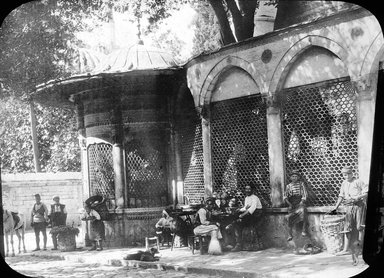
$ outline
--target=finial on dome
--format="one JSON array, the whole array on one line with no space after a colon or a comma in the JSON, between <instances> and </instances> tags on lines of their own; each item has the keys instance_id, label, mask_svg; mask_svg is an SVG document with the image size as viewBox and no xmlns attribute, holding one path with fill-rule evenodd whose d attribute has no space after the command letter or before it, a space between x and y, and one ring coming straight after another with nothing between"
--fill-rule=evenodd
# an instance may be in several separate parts
<instances>
[{"instance_id":1,"label":"finial on dome","mask_svg":"<svg viewBox=\"0 0 384 278\"><path fill-rule=\"evenodd\" d=\"M144 45L143 40L141 39L140 22L140 17L138 17L137 26L137 44L142 45Z\"/></svg>"}]
</instances>

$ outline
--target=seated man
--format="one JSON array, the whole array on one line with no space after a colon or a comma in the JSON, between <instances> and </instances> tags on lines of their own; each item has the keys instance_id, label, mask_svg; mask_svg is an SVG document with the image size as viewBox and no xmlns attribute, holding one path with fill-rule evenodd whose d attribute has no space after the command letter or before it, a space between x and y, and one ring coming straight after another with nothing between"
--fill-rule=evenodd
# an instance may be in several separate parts
<instances>
[{"instance_id":1,"label":"seated man","mask_svg":"<svg viewBox=\"0 0 384 278\"><path fill-rule=\"evenodd\" d=\"M240 206L239 208L238 200L234 197L228 196L229 201L228 202L228 206L225 207L225 217L222 218L220 222L220 226L223 238L224 243L223 241L224 247L225 249L229 250L233 249L233 246L235 246L235 236L233 226L235 221L237 220L240 213L239 210Z\"/></svg>"},{"instance_id":2,"label":"seated man","mask_svg":"<svg viewBox=\"0 0 384 278\"><path fill-rule=\"evenodd\" d=\"M212 198L208 198L206 201L205 207L198 209L197 216L195 222L196 227L194 229L194 235L204 235L208 234L212 237L209 245L208 252L210 254L222 254L221 247L218 240L222 238L218 223L213 221L212 222L212 217L213 209L215 205L215 200Z\"/></svg>"},{"instance_id":3,"label":"seated man","mask_svg":"<svg viewBox=\"0 0 384 278\"><path fill-rule=\"evenodd\" d=\"M236 252L242 250L242 232L244 228L249 226L255 223L261 215L262 204L257 196L253 193L255 188L253 184L250 184L245 187L245 191L246 197L244 202L244 206L237 211L240 213L237 220L235 221L233 226L235 231L236 245L231 251Z\"/></svg>"},{"instance_id":4,"label":"seated man","mask_svg":"<svg viewBox=\"0 0 384 278\"><path fill-rule=\"evenodd\" d=\"M160 237L160 240L163 244L166 239L168 243L170 241L171 233L171 223L173 220L173 218L169 215L170 211L169 209L166 209L162 211L162 216L159 220L155 225L156 230L156 234Z\"/></svg>"},{"instance_id":5,"label":"seated man","mask_svg":"<svg viewBox=\"0 0 384 278\"><path fill-rule=\"evenodd\" d=\"M289 230L289 235L287 241L293 240L293 227L297 224L302 222L302 236L306 236L307 220L307 207L306 209L307 191L306 186L302 180L300 172L297 170L293 170L290 175L291 183L288 184L285 191L283 199L288 205L288 214L286 218Z\"/></svg>"}]
</instances>

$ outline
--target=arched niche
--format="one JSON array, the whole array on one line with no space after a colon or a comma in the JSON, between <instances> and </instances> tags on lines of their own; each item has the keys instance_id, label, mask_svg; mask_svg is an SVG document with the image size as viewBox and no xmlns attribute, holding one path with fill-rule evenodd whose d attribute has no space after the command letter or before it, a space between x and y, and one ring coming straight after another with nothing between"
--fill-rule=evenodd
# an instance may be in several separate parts
<instances>
[{"instance_id":1,"label":"arched niche","mask_svg":"<svg viewBox=\"0 0 384 278\"><path fill-rule=\"evenodd\" d=\"M248 96L252 95L260 91L256 83L251 76L251 75L244 70L238 67L231 67L220 74L212 93L211 102L216 102L236 98Z\"/></svg>"},{"instance_id":2,"label":"arched niche","mask_svg":"<svg viewBox=\"0 0 384 278\"><path fill-rule=\"evenodd\" d=\"M348 70L342 60L330 51L321 47L313 46L303 52L293 63L289 71L283 84L283 88L290 88L314 83L348 76Z\"/></svg>"}]
</instances>

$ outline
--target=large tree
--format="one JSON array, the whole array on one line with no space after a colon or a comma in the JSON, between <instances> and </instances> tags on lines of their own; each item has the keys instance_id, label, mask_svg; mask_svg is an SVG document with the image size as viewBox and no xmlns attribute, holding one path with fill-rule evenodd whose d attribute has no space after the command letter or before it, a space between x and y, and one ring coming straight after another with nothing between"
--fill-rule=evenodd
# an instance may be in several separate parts
<instances>
[{"instance_id":1,"label":"large tree","mask_svg":"<svg viewBox=\"0 0 384 278\"><path fill-rule=\"evenodd\" d=\"M25 102L35 86L53 79L64 78L74 73L69 61L73 60L77 47L84 46L75 36L75 32L83 30L91 30L97 26L109 21L113 21L113 11L127 14L133 24L142 23L139 29L144 37L156 31L160 23L183 5L192 5L197 12L193 54L196 55L202 52L215 50L223 45L251 37L253 33L253 17L259 1L253 0L181 0L177 1L157 0L42 0L28 2L12 11L2 23L0 31L0 100L1 104L0 111L4 133L1 139L1 144L3 163L9 171L33 171L32 154L32 145L30 139L30 119L28 113L29 103ZM68 124L75 121L72 111L48 108L37 105L35 108L37 117L37 134L40 152L39 160L43 170L51 170L55 171L80 169L76 143L77 137L72 125ZM169 32L159 36L163 46L172 46L169 50L177 57L178 48L183 48L183 42ZM146 20L150 24L144 24Z\"/></svg>"},{"instance_id":2,"label":"large tree","mask_svg":"<svg viewBox=\"0 0 384 278\"><path fill-rule=\"evenodd\" d=\"M15 9L6 17L2 23L0 31L0 81L1 85L0 94L0 108L1 124L4 131L0 140L2 167L9 172L32 172L34 168L30 125L31 125L29 112L36 112L37 118L37 138L40 154L36 159L43 170L61 171L66 170L79 170L79 159L77 143L77 134L69 124L75 120L73 112L65 110L48 108L36 105L32 111L28 102L28 96L34 89L36 85L53 79L66 77L71 74L68 61L72 59L77 40L74 35L74 31L84 27L76 17L80 14L86 15L87 8L74 1L36 1L26 3ZM59 152L63 159L57 159ZM64 137L67 142L63 143Z\"/></svg>"},{"instance_id":3,"label":"large tree","mask_svg":"<svg viewBox=\"0 0 384 278\"><path fill-rule=\"evenodd\" d=\"M222 44L225 45L235 42L244 40L253 36L254 26L254 17L256 9L260 4L267 5L277 5L278 0L208 0L214 11L219 23L221 32ZM233 28L230 28L232 24Z\"/></svg>"}]
</instances>

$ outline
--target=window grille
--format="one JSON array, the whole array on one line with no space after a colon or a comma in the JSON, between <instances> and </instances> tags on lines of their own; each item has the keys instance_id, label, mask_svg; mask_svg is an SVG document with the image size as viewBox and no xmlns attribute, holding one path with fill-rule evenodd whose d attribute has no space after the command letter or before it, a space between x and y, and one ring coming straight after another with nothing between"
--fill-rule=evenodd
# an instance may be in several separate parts
<instances>
[{"instance_id":1,"label":"window grille","mask_svg":"<svg viewBox=\"0 0 384 278\"><path fill-rule=\"evenodd\" d=\"M143 207L157 207L167 205L167 171L165 155L166 144L165 135L160 128L152 127L148 127L136 133L132 132L129 136L133 137L125 144L125 155L127 183L128 206L132 208Z\"/></svg>"},{"instance_id":2,"label":"window grille","mask_svg":"<svg viewBox=\"0 0 384 278\"><path fill-rule=\"evenodd\" d=\"M211 125L212 155L213 187L215 191L232 191L237 193L238 197L242 200L244 199L244 190L245 186L252 182L256 184L256 194L260 199L264 206L271 206L270 195L269 164L268 147L266 113L266 106L259 95L251 97L232 99L213 103L211 111L212 118Z\"/></svg>"},{"instance_id":3,"label":"window grille","mask_svg":"<svg viewBox=\"0 0 384 278\"><path fill-rule=\"evenodd\" d=\"M290 183L288 174L294 169L300 170L308 186L310 205L317 206L334 205L337 200L342 179L341 169L347 164L357 169L358 154L357 141L357 124L355 102L356 97L351 82L345 78L316 84L287 89L281 92L282 102L282 108L281 112L284 143L284 148L286 172L286 183Z\"/></svg>"},{"instance_id":4,"label":"window grille","mask_svg":"<svg viewBox=\"0 0 384 278\"><path fill-rule=\"evenodd\" d=\"M90 191L91 195L100 195L108 199L115 199L114 178L113 162L112 153L112 146L108 144L103 143L91 144L93 145L88 146L89 175L90 181Z\"/></svg>"},{"instance_id":5,"label":"window grille","mask_svg":"<svg viewBox=\"0 0 384 278\"><path fill-rule=\"evenodd\" d=\"M188 199L190 203L200 203L205 194L204 183L203 149L202 142L202 128L200 119L195 115L191 122L178 125L181 127L178 130L180 137L180 147L182 159L182 167L184 186L184 194Z\"/></svg>"}]
</instances>

